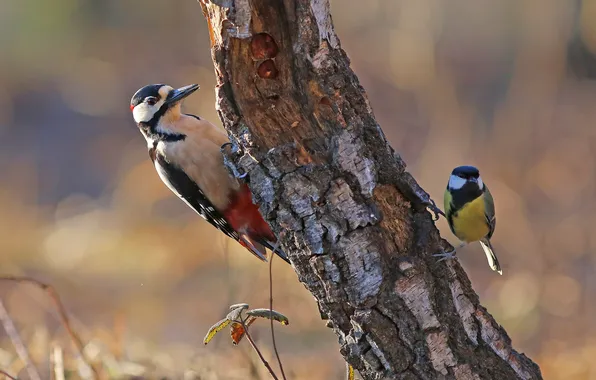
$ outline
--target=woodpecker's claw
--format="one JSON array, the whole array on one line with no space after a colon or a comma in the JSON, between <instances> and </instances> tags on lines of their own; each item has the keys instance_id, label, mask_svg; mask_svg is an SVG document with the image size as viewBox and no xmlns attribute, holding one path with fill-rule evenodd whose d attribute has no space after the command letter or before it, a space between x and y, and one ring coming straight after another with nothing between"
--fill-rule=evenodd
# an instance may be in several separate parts
<instances>
[{"instance_id":1,"label":"woodpecker's claw","mask_svg":"<svg viewBox=\"0 0 596 380\"><path fill-rule=\"evenodd\" d=\"M234 154L238 153L239 149L240 148L236 145L230 142L226 142L228 143L224 143L220 148L223 152L227 146L231 146L231 148L230 152L233 154Z\"/></svg>"},{"instance_id":2,"label":"woodpecker's claw","mask_svg":"<svg viewBox=\"0 0 596 380\"><path fill-rule=\"evenodd\" d=\"M231 171L235 178L242 179L244 178L249 174L245 172L241 174L240 173L233 164L229 163L229 161L225 160L224 159L225 164Z\"/></svg>"},{"instance_id":3,"label":"woodpecker's claw","mask_svg":"<svg viewBox=\"0 0 596 380\"><path fill-rule=\"evenodd\" d=\"M224 158L224 163L227 168L231 171L235 178L242 179L244 178L249 174L245 172L241 174L233 163L228 156L229 153L233 154L237 154L239 151L239 147L231 142L227 142L222 145L220 149ZM229 146L232 146L229 152L225 149Z\"/></svg>"},{"instance_id":4,"label":"woodpecker's claw","mask_svg":"<svg viewBox=\"0 0 596 380\"><path fill-rule=\"evenodd\" d=\"M446 217L445 213L439 208L437 207L435 202L431 199L429 199L429 201L427 204L427 206L434 215L433 217L433 221L437 221L441 218L440 217L439 215L443 215L441 216Z\"/></svg>"}]
</instances>

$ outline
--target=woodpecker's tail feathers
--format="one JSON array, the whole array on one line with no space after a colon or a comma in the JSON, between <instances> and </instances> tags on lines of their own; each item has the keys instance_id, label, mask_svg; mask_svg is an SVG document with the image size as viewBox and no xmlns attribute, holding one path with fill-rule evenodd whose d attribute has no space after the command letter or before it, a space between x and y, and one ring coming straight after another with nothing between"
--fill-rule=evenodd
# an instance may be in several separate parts
<instances>
[{"instance_id":1,"label":"woodpecker's tail feathers","mask_svg":"<svg viewBox=\"0 0 596 380\"><path fill-rule=\"evenodd\" d=\"M480 240L480 243L486 255L489 265L491 269L497 272L501 275L502 275L502 270L496 255L492 246L489 239L483 238L485 239Z\"/></svg>"},{"instance_id":2,"label":"woodpecker's tail feathers","mask_svg":"<svg viewBox=\"0 0 596 380\"><path fill-rule=\"evenodd\" d=\"M238 242L255 256L261 260L267 263L266 251L264 246L250 238L248 235L242 234L239 239Z\"/></svg>"},{"instance_id":3,"label":"woodpecker's tail feathers","mask_svg":"<svg viewBox=\"0 0 596 380\"><path fill-rule=\"evenodd\" d=\"M270 241L263 239L255 239L246 234L241 234L238 242L257 257L263 261L267 262L266 249L268 249L274 253L282 259L289 264L291 264L287 256L281 249L278 243L274 243Z\"/></svg>"},{"instance_id":4,"label":"woodpecker's tail feathers","mask_svg":"<svg viewBox=\"0 0 596 380\"><path fill-rule=\"evenodd\" d=\"M287 255L281 248L279 242L264 241L263 244L265 246L279 257L289 264L291 264L291 263Z\"/></svg>"}]
</instances>

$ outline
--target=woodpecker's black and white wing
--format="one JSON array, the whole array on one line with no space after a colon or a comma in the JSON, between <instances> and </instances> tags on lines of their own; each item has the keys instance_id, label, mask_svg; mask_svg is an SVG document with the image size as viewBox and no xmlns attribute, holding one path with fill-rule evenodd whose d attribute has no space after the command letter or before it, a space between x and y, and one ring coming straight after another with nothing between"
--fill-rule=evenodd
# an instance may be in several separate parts
<instances>
[{"instance_id":1,"label":"woodpecker's black and white wing","mask_svg":"<svg viewBox=\"0 0 596 380\"><path fill-rule=\"evenodd\" d=\"M170 163L160 154L153 149L150 154L159 176L169 189L173 192L208 222L228 236L238 241L240 237L220 212L216 210L212 203L208 199L198 185L181 169L175 165Z\"/></svg>"},{"instance_id":2,"label":"woodpecker's black and white wing","mask_svg":"<svg viewBox=\"0 0 596 380\"><path fill-rule=\"evenodd\" d=\"M192 114L185 114L192 117L198 120L202 120L199 116Z\"/></svg>"}]
</instances>

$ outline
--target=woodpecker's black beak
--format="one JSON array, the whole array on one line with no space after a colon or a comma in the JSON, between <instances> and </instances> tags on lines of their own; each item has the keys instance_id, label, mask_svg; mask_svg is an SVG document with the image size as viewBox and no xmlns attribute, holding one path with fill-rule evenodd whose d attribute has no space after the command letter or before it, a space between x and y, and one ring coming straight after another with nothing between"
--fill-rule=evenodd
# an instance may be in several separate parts
<instances>
[{"instance_id":1,"label":"woodpecker's black beak","mask_svg":"<svg viewBox=\"0 0 596 380\"><path fill-rule=\"evenodd\" d=\"M197 84L194 84L186 86L170 91L166 99L165 104L169 106L172 105L188 96L201 87Z\"/></svg>"}]
</instances>

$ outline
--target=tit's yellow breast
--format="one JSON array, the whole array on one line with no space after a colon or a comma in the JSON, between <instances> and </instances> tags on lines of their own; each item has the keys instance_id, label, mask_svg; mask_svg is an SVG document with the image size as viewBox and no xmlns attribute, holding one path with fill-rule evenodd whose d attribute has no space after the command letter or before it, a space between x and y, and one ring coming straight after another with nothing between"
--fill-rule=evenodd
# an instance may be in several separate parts
<instances>
[{"instance_id":1,"label":"tit's yellow breast","mask_svg":"<svg viewBox=\"0 0 596 380\"><path fill-rule=\"evenodd\" d=\"M472 242L477 241L485 237L489 232L489 227L486 220L484 194L467 203L452 216L452 227L455 235L463 242Z\"/></svg>"}]
</instances>

